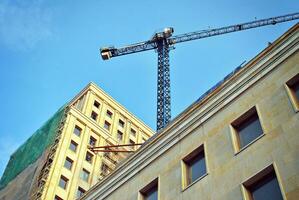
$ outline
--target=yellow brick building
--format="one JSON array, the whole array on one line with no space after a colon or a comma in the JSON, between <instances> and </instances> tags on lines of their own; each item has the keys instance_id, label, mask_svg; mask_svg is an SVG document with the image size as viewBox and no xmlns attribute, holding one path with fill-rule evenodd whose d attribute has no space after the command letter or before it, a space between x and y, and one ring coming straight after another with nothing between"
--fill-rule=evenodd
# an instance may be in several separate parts
<instances>
[{"instance_id":1,"label":"yellow brick building","mask_svg":"<svg viewBox=\"0 0 299 200\"><path fill-rule=\"evenodd\" d=\"M155 133L152 130L102 90L94 84L90 83L72 100L62 108L31 137L12 155L0 182L0 199L10 200L23 199L43 199L47 200L76 199L115 168L116 164L126 157L129 153L93 153L89 147L109 145L137 143L142 143ZM123 149L132 150L136 150L136 147L124 147Z\"/></svg>"},{"instance_id":2,"label":"yellow brick building","mask_svg":"<svg viewBox=\"0 0 299 200\"><path fill-rule=\"evenodd\" d=\"M244 67L237 69L195 102L173 120L159 133L155 135L143 146L114 170L111 174L91 188L81 199L91 200L150 200L191 200L195 199L206 200L270 200L299 200L299 25L298 23L245 65Z\"/></svg>"}]
</instances>

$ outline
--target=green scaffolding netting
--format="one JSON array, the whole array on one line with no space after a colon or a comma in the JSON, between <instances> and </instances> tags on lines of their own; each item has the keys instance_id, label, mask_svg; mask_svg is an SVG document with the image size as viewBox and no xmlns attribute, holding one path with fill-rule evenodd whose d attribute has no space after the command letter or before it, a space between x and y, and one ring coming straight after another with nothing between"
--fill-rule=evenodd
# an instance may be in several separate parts
<instances>
[{"instance_id":1,"label":"green scaffolding netting","mask_svg":"<svg viewBox=\"0 0 299 200\"><path fill-rule=\"evenodd\" d=\"M54 141L56 134L56 130L59 125L62 118L64 114L65 106L63 106L40 128L23 144L10 156L10 159L6 167L2 177L0 181L0 189L2 189L19 174L26 168L31 164L35 162L42 154Z\"/></svg>"}]
</instances>

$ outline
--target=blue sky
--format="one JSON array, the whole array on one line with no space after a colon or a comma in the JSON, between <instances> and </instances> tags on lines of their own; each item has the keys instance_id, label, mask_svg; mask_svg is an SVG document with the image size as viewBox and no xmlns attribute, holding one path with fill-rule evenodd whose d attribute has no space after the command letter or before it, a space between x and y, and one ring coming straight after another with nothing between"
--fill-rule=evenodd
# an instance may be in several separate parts
<instances>
[{"instance_id":1,"label":"blue sky","mask_svg":"<svg viewBox=\"0 0 299 200\"><path fill-rule=\"evenodd\" d=\"M84 86L93 81L133 113L155 130L156 122L156 96L157 56L155 52L151 51L119 57L108 61L103 61L99 55L99 47L113 45L117 47L146 40L150 38L156 30L170 26L174 27L176 34L240 23L268 17L282 15L299 11L299 2L288 0L271 0L266 1L250 0L220 0L216 1L188 0L184 1L156 0L142 1L138 0L114 1L92 0L88 1L28 0L1 0L0 5L0 87L1 94L0 103L1 114L0 119L1 123L0 136L0 176L1 176L11 153L21 144L53 114L57 109L77 94ZM297 22L290 22L274 26L259 28L176 45L176 49L170 52L171 78L172 112L173 118L181 112L207 90L245 60L249 60L266 47L268 43L274 40Z\"/></svg>"}]
</instances>

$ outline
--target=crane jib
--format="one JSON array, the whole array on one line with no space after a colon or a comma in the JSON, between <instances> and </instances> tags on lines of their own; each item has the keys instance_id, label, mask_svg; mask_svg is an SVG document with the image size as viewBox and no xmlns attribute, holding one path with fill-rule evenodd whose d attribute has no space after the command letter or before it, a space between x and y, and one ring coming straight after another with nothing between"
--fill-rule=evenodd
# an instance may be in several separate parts
<instances>
[{"instance_id":1,"label":"crane jib","mask_svg":"<svg viewBox=\"0 0 299 200\"><path fill-rule=\"evenodd\" d=\"M276 17L269 18L245 23L233 25L215 29L198 31L185 34L181 34L176 36L174 36L168 39L169 40L169 44L174 44L178 43L183 42L210 37L223 34L249 29L270 25L275 25L275 24L289 21L299 19L299 13L295 13L293 14L292 14Z\"/></svg>"},{"instance_id":2,"label":"crane jib","mask_svg":"<svg viewBox=\"0 0 299 200\"><path fill-rule=\"evenodd\" d=\"M176 36L172 36L173 28L170 27L166 28L161 32L155 33L153 37L149 40L144 42L134 44L120 48L111 47L101 48L101 55L104 60L114 57L156 49L158 53L158 67L157 100L157 131L163 129L170 121L171 116L170 85L169 49L170 51L172 49L174 44L194 40L215 36L228 33L270 25L275 25L275 24L289 21L299 19L299 13L295 13L286 15L258 20L240 24L237 24L220 28L207 30L198 31L182 34Z\"/></svg>"}]
</instances>

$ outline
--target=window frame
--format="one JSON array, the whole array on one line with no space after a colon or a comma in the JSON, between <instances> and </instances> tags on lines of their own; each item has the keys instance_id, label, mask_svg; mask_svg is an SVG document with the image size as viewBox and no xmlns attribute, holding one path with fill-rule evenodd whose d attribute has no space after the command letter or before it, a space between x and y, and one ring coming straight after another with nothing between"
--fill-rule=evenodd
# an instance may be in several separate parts
<instances>
[{"instance_id":1,"label":"window frame","mask_svg":"<svg viewBox=\"0 0 299 200\"><path fill-rule=\"evenodd\" d=\"M80 126L76 125L74 127L73 134L77 136L77 137L81 137L82 131L83 130ZM79 132L78 134L76 131L77 129Z\"/></svg>"},{"instance_id":2,"label":"window frame","mask_svg":"<svg viewBox=\"0 0 299 200\"><path fill-rule=\"evenodd\" d=\"M108 109L107 108L106 115L107 117L111 119L113 118L113 112Z\"/></svg>"},{"instance_id":3,"label":"window frame","mask_svg":"<svg viewBox=\"0 0 299 200\"><path fill-rule=\"evenodd\" d=\"M93 106L98 109L99 109L101 104L96 100L94 100Z\"/></svg>"},{"instance_id":4,"label":"window frame","mask_svg":"<svg viewBox=\"0 0 299 200\"><path fill-rule=\"evenodd\" d=\"M92 120L97 121L98 119L98 113L92 110L91 115L90 116ZM95 120L93 117L95 113Z\"/></svg>"},{"instance_id":5,"label":"window frame","mask_svg":"<svg viewBox=\"0 0 299 200\"><path fill-rule=\"evenodd\" d=\"M182 189L183 191L190 187L208 175L208 168L206 152L205 148L205 144L202 144L199 146L191 152L189 153L181 159L182 173L181 178L182 176ZM205 172L194 180L192 181L191 177L190 179L191 174L190 170L191 166L190 167L190 162L193 162L197 157L198 156L202 156L201 154L203 154L203 157L205 164Z\"/></svg>"},{"instance_id":6,"label":"window frame","mask_svg":"<svg viewBox=\"0 0 299 200\"><path fill-rule=\"evenodd\" d=\"M136 138L137 132L134 128L130 128L130 135L135 138Z\"/></svg>"},{"instance_id":7,"label":"window frame","mask_svg":"<svg viewBox=\"0 0 299 200\"><path fill-rule=\"evenodd\" d=\"M68 169L68 170L72 171L74 161L72 159L67 156L66 157L64 164L64 168ZM69 161L71 163L70 168L67 168L65 165L66 161Z\"/></svg>"},{"instance_id":8,"label":"window frame","mask_svg":"<svg viewBox=\"0 0 299 200\"><path fill-rule=\"evenodd\" d=\"M83 167L80 175L81 180L82 180L87 183L89 183L90 177L91 177L91 173L87 170L84 168ZM87 175L87 179L86 180L84 175Z\"/></svg>"},{"instance_id":9,"label":"window frame","mask_svg":"<svg viewBox=\"0 0 299 200\"><path fill-rule=\"evenodd\" d=\"M266 176L272 174L270 173L274 173L274 174L278 183L279 188L283 199L286 199L285 192L282 186L282 182L280 177L278 173L277 167L276 167L275 163L272 163L245 180L241 184L241 188L244 200L253 200L252 193L249 188L254 186L254 184L257 184L265 178Z\"/></svg>"},{"instance_id":10,"label":"window frame","mask_svg":"<svg viewBox=\"0 0 299 200\"><path fill-rule=\"evenodd\" d=\"M104 123L104 129L110 132L111 127L111 123L109 123L109 122L105 120ZM107 127L106 128L106 126L107 126Z\"/></svg>"},{"instance_id":11,"label":"window frame","mask_svg":"<svg viewBox=\"0 0 299 200\"><path fill-rule=\"evenodd\" d=\"M75 153L77 152L78 144L79 143L77 143L73 140L71 140L69 147L70 150ZM75 150L74 150L70 148L71 146L72 143L75 147Z\"/></svg>"},{"instance_id":12,"label":"window frame","mask_svg":"<svg viewBox=\"0 0 299 200\"><path fill-rule=\"evenodd\" d=\"M69 183L68 185L69 179L68 178L62 175L61 175L59 180L58 185L61 189L67 190ZM65 187L63 187L60 185L61 181L61 180L65 181Z\"/></svg>"},{"instance_id":13,"label":"window frame","mask_svg":"<svg viewBox=\"0 0 299 200\"><path fill-rule=\"evenodd\" d=\"M131 146L130 147L131 149L135 149L136 145L135 146L136 142L134 140L130 139L129 138L129 143Z\"/></svg>"},{"instance_id":14,"label":"window frame","mask_svg":"<svg viewBox=\"0 0 299 200\"><path fill-rule=\"evenodd\" d=\"M88 144L92 147L95 147L97 143L97 139L94 137L90 135ZM94 141L94 144L91 144L91 141Z\"/></svg>"},{"instance_id":15,"label":"window frame","mask_svg":"<svg viewBox=\"0 0 299 200\"><path fill-rule=\"evenodd\" d=\"M118 130L117 131L117 140L120 142L122 142L124 137L124 133L122 131ZM119 135L121 135L121 138L119 138Z\"/></svg>"},{"instance_id":16,"label":"window frame","mask_svg":"<svg viewBox=\"0 0 299 200\"><path fill-rule=\"evenodd\" d=\"M159 190L160 191L159 187L160 183L160 178L158 177L156 178L150 182L140 190L139 189L138 196L138 200L146 200L146 196L144 196L148 194L146 193L149 193L152 189L156 188L157 190L157 200L161 199L160 198L160 194Z\"/></svg>"},{"instance_id":17,"label":"window frame","mask_svg":"<svg viewBox=\"0 0 299 200\"><path fill-rule=\"evenodd\" d=\"M233 148L234 146L235 155L239 154L241 152L245 149L247 148L265 135L265 130L263 126L262 118L260 116L257 106L253 106L253 107L246 111L246 112L242 114L230 124L230 130L232 138ZM240 138L240 134L238 130L238 127L247 122L247 120L253 116L256 115L258 119L261 129L262 133L260 134L255 138L243 146L241 146Z\"/></svg>"},{"instance_id":18,"label":"window frame","mask_svg":"<svg viewBox=\"0 0 299 200\"><path fill-rule=\"evenodd\" d=\"M86 193L86 190L79 186L78 186L76 194L76 198L79 198L83 196L84 195L79 196L81 195L78 196L78 191L83 191L83 194Z\"/></svg>"},{"instance_id":19,"label":"window frame","mask_svg":"<svg viewBox=\"0 0 299 200\"><path fill-rule=\"evenodd\" d=\"M91 164L93 163L94 157L94 156L91 152L87 151L85 157L85 161ZM89 160L91 161L87 160L87 156L88 154L91 155L91 160Z\"/></svg>"},{"instance_id":20,"label":"window frame","mask_svg":"<svg viewBox=\"0 0 299 200\"><path fill-rule=\"evenodd\" d=\"M294 85L298 86L296 85L298 84L299 86L299 73L298 73L285 83L285 86L289 99L290 100L294 110L296 113L299 112L299 99L296 95L294 91Z\"/></svg>"},{"instance_id":21,"label":"window frame","mask_svg":"<svg viewBox=\"0 0 299 200\"><path fill-rule=\"evenodd\" d=\"M125 126L125 124L124 120L120 119L118 121L118 125L122 128L126 127Z\"/></svg>"},{"instance_id":22,"label":"window frame","mask_svg":"<svg viewBox=\"0 0 299 200\"><path fill-rule=\"evenodd\" d=\"M63 200L63 198L62 198L56 194L54 197L54 200Z\"/></svg>"}]
</instances>

